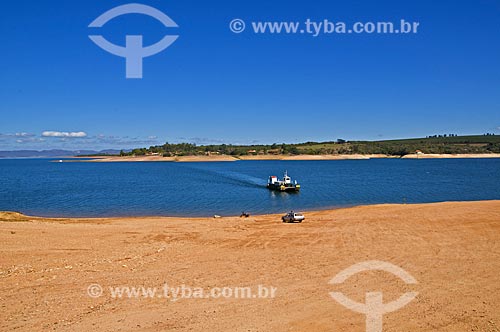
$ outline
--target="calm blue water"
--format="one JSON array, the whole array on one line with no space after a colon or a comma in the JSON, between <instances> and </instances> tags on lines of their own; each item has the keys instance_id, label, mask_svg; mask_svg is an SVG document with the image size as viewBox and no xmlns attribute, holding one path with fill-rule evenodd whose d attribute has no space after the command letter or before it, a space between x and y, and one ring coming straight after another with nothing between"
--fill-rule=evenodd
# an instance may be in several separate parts
<instances>
[{"instance_id":1,"label":"calm blue water","mask_svg":"<svg viewBox=\"0 0 500 332\"><path fill-rule=\"evenodd\" d=\"M327 161L250 161L203 163L172 163L168 162L124 163L55 163L45 159L27 159L23 160L0 160L0 210L19 211L28 214L46 216L77 216L84 217L107 216L133 216L155 215L188 216L235 215L244 210L253 213L279 213L289 210L306 210L376 203L400 203L500 199L500 159L403 160L388 159ZM285 169L302 184L302 191L297 194L278 193L267 190L265 185L269 175L281 176Z\"/></svg>"}]
</instances>

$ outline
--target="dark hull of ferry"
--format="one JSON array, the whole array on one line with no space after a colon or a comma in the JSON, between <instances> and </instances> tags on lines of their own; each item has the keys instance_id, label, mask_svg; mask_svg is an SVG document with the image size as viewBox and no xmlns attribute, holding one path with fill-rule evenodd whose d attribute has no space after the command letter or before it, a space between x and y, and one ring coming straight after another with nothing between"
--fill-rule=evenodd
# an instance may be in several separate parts
<instances>
[{"instance_id":1,"label":"dark hull of ferry","mask_svg":"<svg viewBox=\"0 0 500 332\"><path fill-rule=\"evenodd\" d=\"M268 184L267 187L268 189L283 192L298 192L300 189L300 185L290 185L286 186L284 185L280 185Z\"/></svg>"}]
</instances>

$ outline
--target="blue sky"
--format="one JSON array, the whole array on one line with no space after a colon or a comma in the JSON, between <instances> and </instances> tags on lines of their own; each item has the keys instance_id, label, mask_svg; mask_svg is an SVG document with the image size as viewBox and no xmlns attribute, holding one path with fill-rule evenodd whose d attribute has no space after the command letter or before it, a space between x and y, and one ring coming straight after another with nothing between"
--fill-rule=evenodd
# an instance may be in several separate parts
<instances>
[{"instance_id":1,"label":"blue sky","mask_svg":"<svg viewBox=\"0 0 500 332\"><path fill-rule=\"evenodd\" d=\"M229 1L151 0L137 1L163 11L178 24L180 28L167 28L154 19L143 15L125 15L111 20L97 32L113 43L124 45L126 35L143 35L145 45L153 44L167 34L179 34L179 39L163 52L143 60L144 79L125 79L125 61L100 49L87 37L97 31L87 25L104 12L128 1L78 0L54 0L49 2L19 0L4 3L0 15L0 150L65 148L72 149L126 148L171 142L187 141L198 143L261 143L333 140L337 138L370 140L423 136L440 133L477 134L488 132L500 133L500 4L497 0L435 1L426 0L396 1L379 0L329 1ZM353 23L359 21L419 21L419 34L401 35L322 35L316 37L302 34L258 35L251 32L249 25L254 21L304 21L308 19ZM247 21L247 29L240 34L230 32L229 23L234 17Z\"/></svg>"}]
</instances>

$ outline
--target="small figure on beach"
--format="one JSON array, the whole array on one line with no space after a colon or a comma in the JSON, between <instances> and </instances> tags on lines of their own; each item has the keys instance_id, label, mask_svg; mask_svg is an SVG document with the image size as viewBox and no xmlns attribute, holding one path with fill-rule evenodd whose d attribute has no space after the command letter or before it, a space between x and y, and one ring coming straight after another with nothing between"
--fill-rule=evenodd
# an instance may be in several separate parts
<instances>
[{"instance_id":1,"label":"small figure on beach","mask_svg":"<svg viewBox=\"0 0 500 332\"><path fill-rule=\"evenodd\" d=\"M245 212L246 211L242 211L241 216L240 214L240 218L244 217L247 218L251 215L250 214Z\"/></svg>"}]
</instances>

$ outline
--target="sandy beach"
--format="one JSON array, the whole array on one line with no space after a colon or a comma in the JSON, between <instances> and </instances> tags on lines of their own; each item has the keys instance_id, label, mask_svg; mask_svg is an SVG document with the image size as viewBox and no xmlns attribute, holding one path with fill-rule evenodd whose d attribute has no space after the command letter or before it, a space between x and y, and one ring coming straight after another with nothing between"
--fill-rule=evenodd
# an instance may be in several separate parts
<instances>
[{"instance_id":1,"label":"sandy beach","mask_svg":"<svg viewBox=\"0 0 500 332\"><path fill-rule=\"evenodd\" d=\"M106 156L92 157L90 159L83 157L76 157L72 159L68 160L62 160L65 162L211 162L230 161L234 161L239 160L231 156L223 155L215 155L211 156L183 156L173 157L151 156L126 156L122 157L118 156Z\"/></svg>"},{"instance_id":2,"label":"sandy beach","mask_svg":"<svg viewBox=\"0 0 500 332\"><path fill-rule=\"evenodd\" d=\"M194 156L163 157L159 156L126 156L122 157L116 156L106 156L92 157L91 159L78 157L71 160L65 160L65 162L72 162L76 161L89 162L214 162L227 161L250 160L344 160L348 159L357 160L364 160L374 158L394 158L396 157L385 155L368 155L355 154L351 155L249 155L236 157L227 155Z\"/></svg>"},{"instance_id":3,"label":"sandy beach","mask_svg":"<svg viewBox=\"0 0 500 332\"><path fill-rule=\"evenodd\" d=\"M83 157L79 157L69 160L64 160L64 162L154 162L211 162L248 160L364 160L378 158L393 158L416 159L438 159L481 158L500 158L500 154L495 154L490 154L414 154L406 155L402 157L382 154L355 154L321 155L254 155L240 156L236 157L227 155L195 156L162 157L160 156L126 156L122 157L116 156L103 156L87 158Z\"/></svg>"},{"instance_id":4,"label":"sandy beach","mask_svg":"<svg viewBox=\"0 0 500 332\"><path fill-rule=\"evenodd\" d=\"M1 310L0 331L342 331L365 332L365 316L345 308L330 297L328 292L339 291L362 304L367 291L383 291L384 302L389 302L410 291L418 291L418 296L403 309L383 315L383 331L500 331L500 201L482 201L407 205L375 205L306 213L306 220L300 224L283 224L277 215L212 218L163 218L156 217L89 219L44 219L12 213L0 213L0 288ZM166 283L172 287L184 285L206 289L228 287L263 285L276 288L275 298L185 298L175 301L164 298L113 298L108 287L161 287ZM381 260L401 267L419 282L411 285L386 272L372 271L353 276L340 285L328 284L334 276L351 265L368 260ZM88 286L97 283L103 290L102 296L93 298L88 293Z\"/></svg>"},{"instance_id":5,"label":"sandy beach","mask_svg":"<svg viewBox=\"0 0 500 332\"><path fill-rule=\"evenodd\" d=\"M472 158L500 158L500 154L496 153L493 153L489 154L411 154L403 156L402 158L407 159L449 159Z\"/></svg>"}]
</instances>

